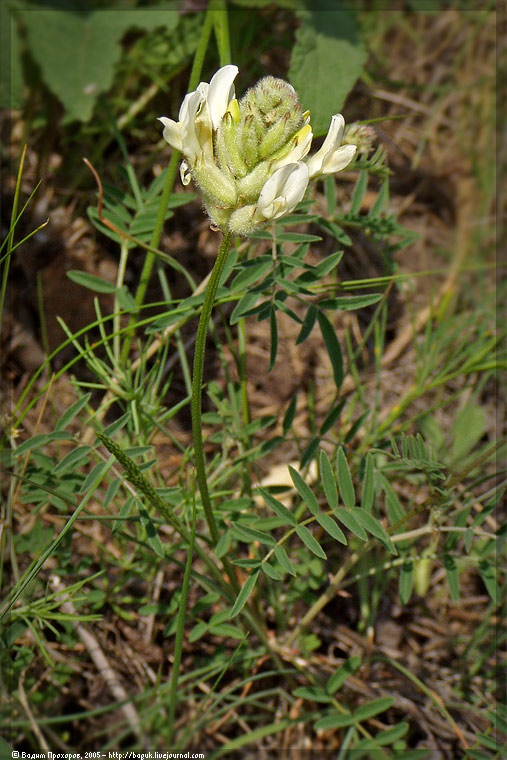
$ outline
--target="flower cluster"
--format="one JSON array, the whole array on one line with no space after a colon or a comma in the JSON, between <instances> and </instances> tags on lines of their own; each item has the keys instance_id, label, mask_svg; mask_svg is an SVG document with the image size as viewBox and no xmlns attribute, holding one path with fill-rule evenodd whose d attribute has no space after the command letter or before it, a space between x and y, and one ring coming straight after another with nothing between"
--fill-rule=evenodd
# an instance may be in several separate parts
<instances>
[{"instance_id":1,"label":"flower cluster","mask_svg":"<svg viewBox=\"0 0 507 760\"><path fill-rule=\"evenodd\" d=\"M320 150L307 159L313 136L308 112L303 112L296 93L292 86L284 81L270 76L263 78L238 101L235 97L233 82L239 71L235 65L228 65L221 68L208 83L200 83L195 91L188 94L181 105L178 122L165 117L159 118L164 126L163 136L172 147L182 152L181 177L185 185L193 179L199 186L206 209L213 223L222 229L246 236L270 220L277 219L291 212L303 198L310 179L342 170L350 163L357 151L354 145L341 145L345 119L339 114L332 117L329 131Z\"/></svg>"}]
</instances>

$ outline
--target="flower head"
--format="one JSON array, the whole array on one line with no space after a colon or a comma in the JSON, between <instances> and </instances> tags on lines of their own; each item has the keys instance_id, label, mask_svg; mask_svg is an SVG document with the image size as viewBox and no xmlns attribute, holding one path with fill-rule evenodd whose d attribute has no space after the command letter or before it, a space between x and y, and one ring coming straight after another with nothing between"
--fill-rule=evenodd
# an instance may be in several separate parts
<instances>
[{"instance_id":1,"label":"flower head","mask_svg":"<svg viewBox=\"0 0 507 760\"><path fill-rule=\"evenodd\" d=\"M229 65L221 68L208 83L200 83L195 91L188 94L181 105L177 122L164 116L159 119L164 125L163 138L184 156L180 171L183 183L188 184L192 179L199 185L206 209L213 223L241 235L247 235L268 222L291 212L303 198L310 179L339 171L348 165L357 151L354 145L341 145L345 121L341 115L333 115L329 132L321 148L314 156L307 158L313 137L309 112L303 112L294 88L285 81L269 76L262 79L238 101L235 97L234 80L238 73L237 66Z\"/></svg>"}]
</instances>

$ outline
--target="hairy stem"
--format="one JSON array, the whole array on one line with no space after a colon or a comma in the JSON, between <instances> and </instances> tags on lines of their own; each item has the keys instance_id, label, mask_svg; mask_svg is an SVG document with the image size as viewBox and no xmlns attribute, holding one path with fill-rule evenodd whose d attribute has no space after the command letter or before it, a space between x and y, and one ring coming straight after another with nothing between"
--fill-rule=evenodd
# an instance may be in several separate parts
<instances>
[{"instance_id":1,"label":"hairy stem","mask_svg":"<svg viewBox=\"0 0 507 760\"><path fill-rule=\"evenodd\" d=\"M216 293L227 260L233 233L226 232L221 243L216 261L209 281L202 309L196 337L193 370L191 410L196 472L206 520L209 528L211 538L214 545L219 541L219 535L211 504L206 474L202 433L202 390L205 350L207 332Z\"/></svg>"}]
</instances>

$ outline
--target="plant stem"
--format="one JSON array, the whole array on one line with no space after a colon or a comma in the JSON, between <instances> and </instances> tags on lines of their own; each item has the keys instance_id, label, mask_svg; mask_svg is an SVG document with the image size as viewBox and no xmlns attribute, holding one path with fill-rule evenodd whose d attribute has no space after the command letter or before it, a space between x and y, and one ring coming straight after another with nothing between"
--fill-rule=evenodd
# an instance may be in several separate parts
<instances>
[{"instance_id":1,"label":"plant stem","mask_svg":"<svg viewBox=\"0 0 507 760\"><path fill-rule=\"evenodd\" d=\"M195 346L193 370L191 410L196 472L205 515L213 544L216 545L219 539L218 531L211 504L206 475L202 433L202 390L205 348L207 332L213 306L219 282L225 267L232 239L232 232L226 232L221 243L216 261L208 284L197 331Z\"/></svg>"}]
</instances>

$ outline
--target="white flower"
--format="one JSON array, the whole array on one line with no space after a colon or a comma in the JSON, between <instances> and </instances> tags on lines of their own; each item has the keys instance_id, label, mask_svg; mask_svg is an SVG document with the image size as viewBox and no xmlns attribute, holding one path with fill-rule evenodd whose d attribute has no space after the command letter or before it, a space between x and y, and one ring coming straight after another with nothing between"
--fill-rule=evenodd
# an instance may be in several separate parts
<instances>
[{"instance_id":1,"label":"white flower","mask_svg":"<svg viewBox=\"0 0 507 760\"><path fill-rule=\"evenodd\" d=\"M319 151L308 159L307 162L310 178L311 179L324 174L331 174L339 171L343 169L352 161L357 149L355 145L345 145L340 147L345 124L343 116L340 113L332 116L330 128L323 144Z\"/></svg>"},{"instance_id":2,"label":"white flower","mask_svg":"<svg viewBox=\"0 0 507 760\"><path fill-rule=\"evenodd\" d=\"M257 212L265 219L277 219L291 212L303 198L309 181L309 174L307 165L302 162L298 162L285 165L275 171L262 187L257 204Z\"/></svg>"},{"instance_id":3,"label":"white flower","mask_svg":"<svg viewBox=\"0 0 507 760\"><path fill-rule=\"evenodd\" d=\"M182 152L191 166L202 154L207 161L213 161L213 130L217 128L230 102L234 97L234 90L233 81L239 71L235 65L228 65L221 68L213 77L209 84L201 81L196 90L186 95L180 108L178 122L166 117L158 117L164 126L163 137L173 148Z\"/></svg>"},{"instance_id":4,"label":"white flower","mask_svg":"<svg viewBox=\"0 0 507 760\"><path fill-rule=\"evenodd\" d=\"M194 91L186 95L180 107L178 121L163 117L159 118L164 126L163 136L170 145L183 153L180 172L182 183L187 185L193 180L199 188L208 214L213 223L224 231L228 230L240 235L247 235L292 211L303 198L310 179L339 171L349 164L357 150L355 145L341 145L344 129L344 119L339 113L332 117L330 128L321 148L314 156L308 157L313 138L309 111L304 112L293 87L286 82L271 76L264 77L239 100L235 98L234 81L239 71L235 65L227 65L218 70L209 83L201 82Z\"/></svg>"}]
</instances>

